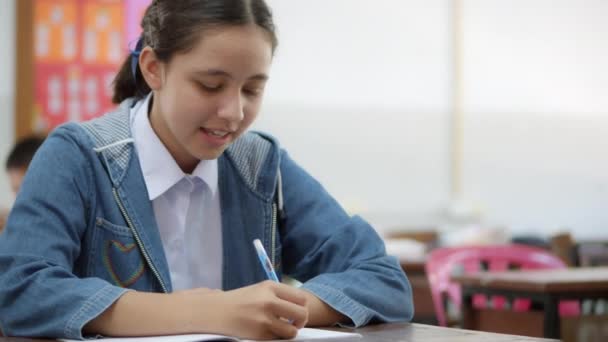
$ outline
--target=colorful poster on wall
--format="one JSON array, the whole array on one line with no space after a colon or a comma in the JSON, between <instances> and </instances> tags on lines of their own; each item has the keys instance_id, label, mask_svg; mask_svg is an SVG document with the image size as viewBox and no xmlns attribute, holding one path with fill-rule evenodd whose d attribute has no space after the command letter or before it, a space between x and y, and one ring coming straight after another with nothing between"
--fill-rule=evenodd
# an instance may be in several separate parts
<instances>
[{"instance_id":1,"label":"colorful poster on wall","mask_svg":"<svg viewBox=\"0 0 608 342\"><path fill-rule=\"evenodd\" d=\"M114 77L128 53L128 43L133 40L132 36L139 36L139 25L142 15L150 0L34 0L34 79L35 95L33 130L39 132L47 131L66 121L82 121L96 117L114 108L111 101L112 93L111 85Z\"/></svg>"},{"instance_id":2,"label":"colorful poster on wall","mask_svg":"<svg viewBox=\"0 0 608 342\"><path fill-rule=\"evenodd\" d=\"M141 18L143 18L144 13L146 9L150 4L152 0L126 0L126 20L125 24L127 41L130 47L134 48L139 37L141 33Z\"/></svg>"}]
</instances>

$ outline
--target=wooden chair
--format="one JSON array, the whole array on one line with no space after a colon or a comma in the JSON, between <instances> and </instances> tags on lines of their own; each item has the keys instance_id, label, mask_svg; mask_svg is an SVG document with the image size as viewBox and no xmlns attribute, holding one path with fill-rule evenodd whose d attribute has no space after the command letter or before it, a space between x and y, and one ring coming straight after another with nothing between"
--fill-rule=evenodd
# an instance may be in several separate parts
<instances>
[{"instance_id":1,"label":"wooden chair","mask_svg":"<svg viewBox=\"0 0 608 342\"><path fill-rule=\"evenodd\" d=\"M570 233L560 233L552 236L549 241L550 245L551 251L561 259L568 266L574 266L575 262L574 257L575 243Z\"/></svg>"}]
</instances>

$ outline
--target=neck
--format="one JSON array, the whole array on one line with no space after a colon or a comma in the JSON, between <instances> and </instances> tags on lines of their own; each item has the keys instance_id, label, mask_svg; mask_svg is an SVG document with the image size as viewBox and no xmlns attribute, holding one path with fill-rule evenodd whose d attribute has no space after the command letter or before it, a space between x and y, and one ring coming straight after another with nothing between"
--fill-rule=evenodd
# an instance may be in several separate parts
<instances>
[{"instance_id":1,"label":"neck","mask_svg":"<svg viewBox=\"0 0 608 342\"><path fill-rule=\"evenodd\" d=\"M152 97L150 100L150 107L148 115L151 126L153 130L174 159L182 171L187 174L191 174L194 170L200 161L192 156L188 152L183 146L181 146L173 133L169 129L165 121L158 108L155 104Z\"/></svg>"}]
</instances>

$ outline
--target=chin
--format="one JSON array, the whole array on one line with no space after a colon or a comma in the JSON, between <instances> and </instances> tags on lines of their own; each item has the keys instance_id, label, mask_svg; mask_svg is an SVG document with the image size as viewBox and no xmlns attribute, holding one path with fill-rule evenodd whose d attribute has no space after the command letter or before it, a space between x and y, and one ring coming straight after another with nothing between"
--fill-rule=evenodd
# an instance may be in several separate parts
<instances>
[{"instance_id":1,"label":"chin","mask_svg":"<svg viewBox=\"0 0 608 342\"><path fill-rule=\"evenodd\" d=\"M211 160L219 158L223 153L225 151L225 147L220 149L214 150L200 151L196 151L199 152L195 154L199 160Z\"/></svg>"}]
</instances>

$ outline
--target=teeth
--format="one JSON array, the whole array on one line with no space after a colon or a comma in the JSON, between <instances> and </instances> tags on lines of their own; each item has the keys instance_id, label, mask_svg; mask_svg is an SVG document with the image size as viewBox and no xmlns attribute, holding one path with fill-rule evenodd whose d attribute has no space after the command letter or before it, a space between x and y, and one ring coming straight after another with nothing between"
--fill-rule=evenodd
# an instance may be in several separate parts
<instances>
[{"instance_id":1,"label":"teeth","mask_svg":"<svg viewBox=\"0 0 608 342\"><path fill-rule=\"evenodd\" d=\"M228 132L222 131L210 130L208 130L206 131L212 135L219 137L223 137L228 134Z\"/></svg>"}]
</instances>

